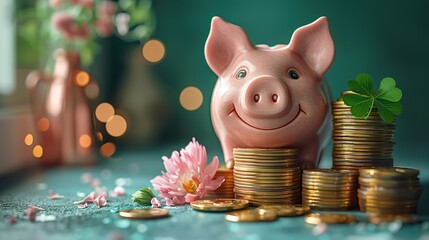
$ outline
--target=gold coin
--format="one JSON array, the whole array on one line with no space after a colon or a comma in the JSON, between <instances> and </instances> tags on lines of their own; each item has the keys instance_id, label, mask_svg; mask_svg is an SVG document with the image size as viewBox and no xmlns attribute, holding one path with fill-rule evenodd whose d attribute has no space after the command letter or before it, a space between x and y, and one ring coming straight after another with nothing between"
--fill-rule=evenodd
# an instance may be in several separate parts
<instances>
[{"instance_id":1,"label":"gold coin","mask_svg":"<svg viewBox=\"0 0 429 240\"><path fill-rule=\"evenodd\" d=\"M356 217L352 215L348 214L330 214L314 213L310 213L305 216L305 222L309 224L313 224L316 225L320 223L333 224L348 224L352 223L356 221Z\"/></svg>"},{"instance_id":2,"label":"gold coin","mask_svg":"<svg viewBox=\"0 0 429 240\"><path fill-rule=\"evenodd\" d=\"M197 200L190 203L191 207L194 209L202 211L226 211L242 209L248 207L249 203L249 201L241 199L216 199L212 200Z\"/></svg>"},{"instance_id":3,"label":"gold coin","mask_svg":"<svg viewBox=\"0 0 429 240\"><path fill-rule=\"evenodd\" d=\"M418 169L399 167L394 167L392 168L388 168L366 169L360 169L359 172L360 176L365 177L374 177L382 179L386 178L389 179L416 179L420 172Z\"/></svg>"},{"instance_id":4,"label":"gold coin","mask_svg":"<svg viewBox=\"0 0 429 240\"><path fill-rule=\"evenodd\" d=\"M381 186L379 187L392 188L397 188L408 187L421 186L419 180L408 180L400 181L388 180L384 180L372 178L359 177L358 179L361 186L370 187L375 186L373 187Z\"/></svg>"},{"instance_id":5,"label":"gold coin","mask_svg":"<svg viewBox=\"0 0 429 240\"><path fill-rule=\"evenodd\" d=\"M274 212L277 216L284 217L300 216L306 214L310 212L310 207L301 205L285 204L274 204L272 205L263 205L258 207L257 210L262 211L270 211Z\"/></svg>"},{"instance_id":6,"label":"gold coin","mask_svg":"<svg viewBox=\"0 0 429 240\"><path fill-rule=\"evenodd\" d=\"M418 222L418 220L417 216L410 214L396 214L392 215L388 214L390 215L378 215L370 216L368 219L369 222L375 224L381 224L394 222L398 222L398 221L404 224L410 224Z\"/></svg>"},{"instance_id":7,"label":"gold coin","mask_svg":"<svg viewBox=\"0 0 429 240\"><path fill-rule=\"evenodd\" d=\"M350 176L357 176L359 172L355 171L344 170L328 169L308 169L303 171L303 175L310 176L314 175L319 176L327 176L331 177L337 176L335 177Z\"/></svg>"},{"instance_id":8,"label":"gold coin","mask_svg":"<svg viewBox=\"0 0 429 240\"><path fill-rule=\"evenodd\" d=\"M252 222L269 221L273 221L277 219L277 215L271 212L264 212L256 210L242 210L240 211L236 211L228 213L224 216L227 221L236 222Z\"/></svg>"},{"instance_id":9,"label":"gold coin","mask_svg":"<svg viewBox=\"0 0 429 240\"><path fill-rule=\"evenodd\" d=\"M234 171L239 171L249 173L249 172L256 173L294 173L300 170L298 169L300 168L268 168L250 167L244 167L234 166Z\"/></svg>"},{"instance_id":10,"label":"gold coin","mask_svg":"<svg viewBox=\"0 0 429 240\"><path fill-rule=\"evenodd\" d=\"M158 208L147 208L143 209L134 209L120 210L118 215L124 218L139 219L154 219L167 217L169 216L169 212L167 210Z\"/></svg>"}]
</instances>

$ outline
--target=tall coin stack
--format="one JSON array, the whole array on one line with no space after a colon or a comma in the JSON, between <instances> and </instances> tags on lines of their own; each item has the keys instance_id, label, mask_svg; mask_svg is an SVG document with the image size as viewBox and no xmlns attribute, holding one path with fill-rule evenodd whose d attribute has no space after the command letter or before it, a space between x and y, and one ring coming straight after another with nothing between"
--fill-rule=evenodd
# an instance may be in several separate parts
<instances>
[{"instance_id":1,"label":"tall coin stack","mask_svg":"<svg viewBox=\"0 0 429 240\"><path fill-rule=\"evenodd\" d=\"M346 210L355 208L357 205L357 198L356 193L358 186L358 172L354 170L324 169L312 169L308 170L304 170L302 176L302 204L309 206L313 209L320 210Z\"/></svg>"},{"instance_id":2,"label":"tall coin stack","mask_svg":"<svg viewBox=\"0 0 429 240\"><path fill-rule=\"evenodd\" d=\"M417 169L395 167L393 168L359 169L359 184L358 195L360 210L370 214L412 214L416 212L418 201L422 191L422 187L418 178L419 170Z\"/></svg>"},{"instance_id":3,"label":"tall coin stack","mask_svg":"<svg viewBox=\"0 0 429 240\"><path fill-rule=\"evenodd\" d=\"M393 167L393 153L394 145L393 138L395 130L395 123L386 123L380 118L376 109L372 110L367 119L357 118L352 115L350 111L350 107L344 104L342 97L337 101L332 103L333 119L333 168L338 169L354 169L376 167Z\"/></svg>"},{"instance_id":4,"label":"tall coin stack","mask_svg":"<svg viewBox=\"0 0 429 240\"><path fill-rule=\"evenodd\" d=\"M233 171L232 169L228 169L224 166L220 166L217 171L213 178L215 179L219 177L224 177L225 180L219 188L215 190L207 192L206 198L234 198L234 190L233 192L234 184Z\"/></svg>"},{"instance_id":5,"label":"tall coin stack","mask_svg":"<svg viewBox=\"0 0 429 240\"><path fill-rule=\"evenodd\" d=\"M270 149L248 148L235 148L233 152L234 154L234 190L236 198L249 200L253 204L286 203L300 203L300 185L301 187L300 171L297 160L298 154L297 149Z\"/></svg>"}]
</instances>

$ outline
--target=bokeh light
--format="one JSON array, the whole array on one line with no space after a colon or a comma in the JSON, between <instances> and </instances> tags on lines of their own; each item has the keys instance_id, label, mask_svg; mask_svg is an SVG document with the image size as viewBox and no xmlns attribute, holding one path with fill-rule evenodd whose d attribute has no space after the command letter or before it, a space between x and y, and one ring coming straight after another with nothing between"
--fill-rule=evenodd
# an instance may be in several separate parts
<instances>
[{"instance_id":1,"label":"bokeh light","mask_svg":"<svg viewBox=\"0 0 429 240\"><path fill-rule=\"evenodd\" d=\"M75 83L77 86L84 87L88 85L90 81L90 77L88 73L82 70L79 70L75 76Z\"/></svg>"},{"instance_id":2,"label":"bokeh light","mask_svg":"<svg viewBox=\"0 0 429 240\"><path fill-rule=\"evenodd\" d=\"M86 134L84 134L79 137L79 145L84 148L88 148L90 147L92 143L92 139L90 135Z\"/></svg>"},{"instance_id":3,"label":"bokeh light","mask_svg":"<svg viewBox=\"0 0 429 240\"><path fill-rule=\"evenodd\" d=\"M41 158L43 155L43 149L41 145L36 145L33 149L33 156L37 158Z\"/></svg>"},{"instance_id":4,"label":"bokeh light","mask_svg":"<svg viewBox=\"0 0 429 240\"><path fill-rule=\"evenodd\" d=\"M106 126L106 130L110 135L114 137L118 137L123 135L127 129L127 123L125 119L125 118L120 115L115 115L107 121Z\"/></svg>"},{"instance_id":5,"label":"bokeh light","mask_svg":"<svg viewBox=\"0 0 429 240\"><path fill-rule=\"evenodd\" d=\"M44 132L48 130L50 126L50 123L48 118L44 117L43 117L39 119L37 123L37 127L40 131Z\"/></svg>"},{"instance_id":6,"label":"bokeh light","mask_svg":"<svg viewBox=\"0 0 429 240\"><path fill-rule=\"evenodd\" d=\"M115 111L112 105L108 103L105 102L98 105L95 111L96 118L101 122L107 122L115 113Z\"/></svg>"},{"instance_id":7,"label":"bokeh light","mask_svg":"<svg viewBox=\"0 0 429 240\"><path fill-rule=\"evenodd\" d=\"M179 99L180 103L185 110L193 111L197 109L202 105L203 101L203 95L201 91L197 88L192 86L184 89L181 93Z\"/></svg>"},{"instance_id":8,"label":"bokeh light","mask_svg":"<svg viewBox=\"0 0 429 240\"><path fill-rule=\"evenodd\" d=\"M116 147L114 143L110 142L108 142L104 144L100 147L100 153L102 156L107 158L112 156L116 151Z\"/></svg>"},{"instance_id":9,"label":"bokeh light","mask_svg":"<svg viewBox=\"0 0 429 240\"><path fill-rule=\"evenodd\" d=\"M27 134L24 139L24 143L28 146L31 146L33 143L34 139L32 134Z\"/></svg>"},{"instance_id":10,"label":"bokeh light","mask_svg":"<svg viewBox=\"0 0 429 240\"><path fill-rule=\"evenodd\" d=\"M144 58L149 62L154 63L156 63L162 60L165 55L165 48L162 42L158 40L154 39L147 41L144 45L142 49L142 53Z\"/></svg>"},{"instance_id":11,"label":"bokeh light","mask_svg":"<svg viewBox=\"0 0 429 240\"><path fill-rule=\"evenodd\" d=\"M102 142L103 140L103 134L100 132L96 132L96 137L98 141Z\"/></svg>"},{"instance_id":12,"label":"bokeh light","mask_svg":"<svg viewBox=\"0 0 429 240\"><path fill-rule=\"evenodd\" d=\"M96 99L99 95L100 90L98 85L96 83L92 82L85 87L85 92L86 96L90 99Z\"/></svg>"}]
</instances>

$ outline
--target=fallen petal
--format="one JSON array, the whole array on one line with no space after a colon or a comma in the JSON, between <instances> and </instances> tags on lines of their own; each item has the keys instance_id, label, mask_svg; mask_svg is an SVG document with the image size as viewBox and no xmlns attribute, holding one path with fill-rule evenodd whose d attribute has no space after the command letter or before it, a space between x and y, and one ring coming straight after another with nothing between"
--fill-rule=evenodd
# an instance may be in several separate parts
<instances>
[{"instance_id":1,"label":"fallen petal","mask_svg":"<svg viewBox=\"0 0 429 240\"><path fill-rule=\"evenodd\" d=\"M11 216L13 215L9 216L8 220L9 224L11 224L12 225L17 223L17 219L16 216Z\"/></svg>"},{"instance_id":2,"label":"fallen petal","mask_svg":"<svg viewBox=\"0 0 429 240\"><path fill-rule=\"evenodd\" d=\"M93 203L99 208L103 207L101 206L106 206L107 202L105 197L103 196L99 196L95 199L94 199Z\"/></svg>"},{"instance_id":3,"label":"fallen petal","mask_svg":"<svg viewBox=\"0 0 429 240\"><path fill-rule=\"evenodd\" d=\"M79 204L78 203L77 208L82 209L89 207L88 206L86 202L85 203Z\"/></svg>"},{"instance_id":4,"label":"fallen petal","mask_svg":"<svg viewBox=\"0 0 429 240\"><path fill-rule=\"evenodd\" d=\"M154 197L151 199L151 203L153 208L157 208L162 207L160 202L159 201L156 197Z\"/></svg>"}]
</instances>

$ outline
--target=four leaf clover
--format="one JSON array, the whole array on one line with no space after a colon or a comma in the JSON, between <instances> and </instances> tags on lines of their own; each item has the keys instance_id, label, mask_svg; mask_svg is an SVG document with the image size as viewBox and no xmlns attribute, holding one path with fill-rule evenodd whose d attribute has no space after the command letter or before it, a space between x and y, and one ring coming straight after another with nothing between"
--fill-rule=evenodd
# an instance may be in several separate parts
<instances>
[{"instance_id":1,"label":"four leaf clover","mask_svg":"<svg viewBox=\"0 0 429 240\"><path fill-rule=\"evenodd\" d=\"M351 112L353 116L367 119L375 106L378 110L379 115L384 122L389 123L394 122L394 115L399 115L402 111L402 105L400 101L402 97L402 91L396 87L396 83L394 79L390 77L387 77L382 80L377 91L374 91L372 77L364 73L358 74L355 80L350 80L348 83L348 88L354 93L345 93L342 98L345 104L351 107Z\"/></svg>"}]
</instances>

